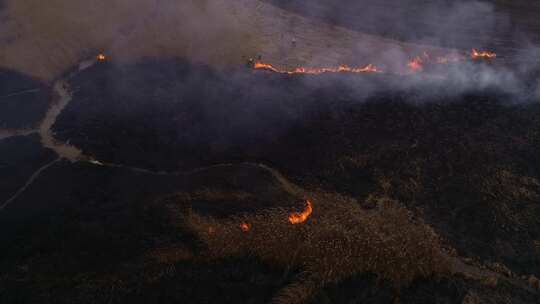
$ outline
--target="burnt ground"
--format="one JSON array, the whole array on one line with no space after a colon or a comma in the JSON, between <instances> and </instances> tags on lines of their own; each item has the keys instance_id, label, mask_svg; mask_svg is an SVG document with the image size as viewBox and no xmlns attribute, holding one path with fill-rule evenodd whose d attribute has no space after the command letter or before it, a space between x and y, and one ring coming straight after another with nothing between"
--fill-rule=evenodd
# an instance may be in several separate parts
<instances>
[{"instance_id":1,"label":"burnt ground","mask_svg":"<svg viewBox=\"0 0 540 304\"><path fill-rule=\"evenodd\" d=\"M19 129L36 127L44 116L48 108L52 96L52 92L44 83L13 71L0 69L0 129Z\"/></svg>"},{"instance_id":2,"label":"burnt ground","mask_svg":"<svg viewBox=\"0 0 540 304\"><path fill-rule=\"evenodd\" d=\"M533 101L515 104L510 96L491 90L454 95L438 94L427 98L417 91L384 91L360 98L359 91L395 81L380 75L362 75L361 89L350 85L359 75L327 75L319 77L291 77L240 69L223 74L204 66L189 65L184 62L147 60L130 66L96 65L71 80L73 99L54 126L57 137L83 149L84 153L113 166L61 161L52 165L0 214L0 240L4 246L1 253L0 297L1 303L239 303L268 303L280 289L292 282L298 270L265 263L254 256L211 260L202 258L201 242L173 215L190 210L219 219L279 207L294 210L302 207L303 198L292 194L267 169L243 162L263 163L276 169L302 188L339 193L354 197L366 209L372 208L370 197L382 195L394 198L432 226L461 255L485 263L500 262L519 275L540 274L539 242L540 236L540 150L540 106ZM355 302L366 303L391 303L398 297L402 303L459 303L474 296L495 303L509 298L515 303L534 303L537 294L502 284L494 286L457 275L438 279L419 279L400 291L366 273L316 291L313 303ZM188 170L184 173L152 173L139 168L160 171Z\"/></svg>"},{"instance_id":3,"label":"burnt ground","mask_svg":"<svg viewBox=\"0 0 540 304\"><path fill-rule=\"evenodd\" d=\"M206 68L177 63L144 62L130 67L98 66L74 79L73 86L78 88L71 105L61 116L55 127L58 136L80 147L87 153L103 161L156 170L177 170L228 162L253 161L271 165L302 185L346 193L362 199L375 192L385 192L422 213L463 254L506 263L519 272L531 271L540 275L540 260L534 245L540 234L537 179L540 175L539 104L534 102L512 105L510 96L491 91L465 93L459 96L433 96L431 100L419 102L414 92L399 92L376 94L366 100L355 100L356 93L346 89L341 78L301 78L240 71L231 75L221 75ZM382 82L377 75L371 81Z\"/></svg>"},{"instance_id":4,"label":"burnt ground","mask_svg":"<svg viewBox=\"0 0 540 304\"><path fill-rule=\"evenodd\" d=\"M2 181L0 185L0 201L4 202L14 195L21 188L34 172L43 166L52 161L56 158L55 152L45 149L41 145L39 135L35 135L14 137L5 139L0 142L0 154L2 158L0 162L0 174Z\"/></svg>"},{"instance_id":5,"label":"burnt ground","mask_svg":"<svg viewBox=\"0 0 540 304\"><path fill-rule=\"evenodd\" d=\"M166 273L167 267L159 259L160 250L171 251L179 246L198 247L193 237L166 222L161 210L152 207L154 200L161 201L175 193L220 190L230 192L251 193L249 202L238 200L230 207L231 201L213 200L204 207L204 201L194 208L209 215L225 216L240 212L254 212L253 208L266 208L278 205L294 205L296 201L280 189L269 173L249 164L204 170L191 174L167 176L136 172L125 169L59 162L41 175L32 186L0 215L1 237L3 246L0 266L2 270L0 297L3 303L30 303L38 300L43 303L120 303L144 303L150 301L154 303L170 303L173 298L187 292L192 294L192 303L208 301L214 302L226 291L238 302L245 295L258 299L266 297L281 284L277 278L282 273L253 261L225 261L212 264L179 260L176 278ZM246 284L252 275L264 276L263 283ZM205 281L216 288L215 293L200 285ZM116 283L122 284L118 290L109 290ZM235 281L224 284L232 275Z\"/></svg>"},{"instance_id":6,"label":"burnt ground","mask_svg":"<svg viewBox=\"0 0 540 304\"><path fill-rule=\"evenodd\" d=\"M183 208L195 208L203 214L215 216L229 216L237 212L251 212L275 207L277 201L289 209L297 203L298 198L290 196L267 171L252 165L235 165L228 167L216 167L184 175L161 175L137 172L127 169L59 162L39 177L33 185L0 215L1 240L3 245L0 266L2 270L0 296L2 303L145 303L268 303L278 291L292 281L296 271L263 262L255 257L227 258L209 261L198 256L201 245L195 236L171 219L170 210L162 207L176 204L176 197L185 193L243 193L239 195L214 196L204 208L204 200ZM470 294L497 300L511 298L516 303L533 303L536 296L510 286L491 287L458 276L436 280L418 280L400 292L400 303L459 303ZM370 275L361 275L317 291L312 303L331 303L347 301L366 303L392 303L397 297L396 291L390 286ZM236 210L230 211L230 206L236 206Z\"/></svg>"}]
</instances>

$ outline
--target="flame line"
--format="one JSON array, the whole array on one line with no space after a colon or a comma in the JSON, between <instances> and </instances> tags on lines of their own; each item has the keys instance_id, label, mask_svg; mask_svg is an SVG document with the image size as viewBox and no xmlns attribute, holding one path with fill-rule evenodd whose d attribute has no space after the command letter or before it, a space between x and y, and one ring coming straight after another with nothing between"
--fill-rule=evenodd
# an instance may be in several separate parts
<instances>
[{"instance_id":1,"label":"flame line","mask_svg":"<svg viewBox=\"0 0 540 304\"><path fill-rule=\"evenodd\" d=\"M293 75L294 74L309 74L318 75L326 73L382 73L375 65L371 64L361 67L351 67L346 65L342 65L337 67L309 68L303 67L299 67L292 70L279 69L270 64L258 61L254 63L253 68L256 70L268 70L276 73Z\"/></svg>"},{"instance_id":2,"label":"flame line","mask_svg":"<svg viewBox=\"0 0 540 304\"><path fill-rule=\"evenodd\" d=\"M301 212L294 212L290 214L288 218L290 223L294 225L296 224L300 224L306 221L312 213L313 212L313 208L312 204L310 200L307 200L305 209Z\"/></svg>"},{"instance_id":3,"label":"flame line","mask_svg":"<svg viewBox=\"0 0 540 304\"><path fill-rule=\"evenodd\" d=\"M293 75L298 74L305 74L318 75L328 73L385 73L373 63L362 67L353 67L346 65L342 65L335 67L324 67L320 68L300 67L292 69L281 69L271 64L260 61L253 61L251 58L250 61L254 70L265 70L281 74ZM436 64L441 65L469 60L489 59L493 59L497 57L496 53L488 51L479 51L476 49L472 49L468 55L456 53L452 53L447 55L435 56L431 56L426 50L420 55L413 58L406 64L406 68L411 72L419 72L423 71L426 64Z\"/></svg>"}]
</instances>

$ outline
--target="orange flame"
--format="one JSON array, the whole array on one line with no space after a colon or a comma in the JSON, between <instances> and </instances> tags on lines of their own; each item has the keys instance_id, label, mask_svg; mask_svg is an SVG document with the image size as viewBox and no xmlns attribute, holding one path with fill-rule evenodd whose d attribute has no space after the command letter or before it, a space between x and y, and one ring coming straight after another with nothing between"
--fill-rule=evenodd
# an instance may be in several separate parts
<instances>
[{"instance_id":1,"label":"orange flame","mask_svg":"<svg viewBox=\"0 0 540 304\"><path fill-rule=\"evenodd\" d=\"M439 54L433 55L424 50L421 54L411 59L407 64L410 72L420 72L424 70L426 66L431 66L435 64L441 65L460 62L468 60L489 59L497 57L497 54L489 51L479 51L473 48L471 54L454 51L448 54L444 55ZM258 70L264 70L282 74L294 75L295 74L306 74L317 75L327 73L383 73L383 71L373 64L369 64L363 67L353 67L345 65L341 65L336 67L324 67L320 68L306 67L299 67L292 69L282 69L268 63L265 63L259 60L250 59L249 62L253 69ZM404 74L400 72L395 72L400 75Z\"/></svg>"},{"instance_id":2,"label":"orange flame","mask_svg":"<svg viewBox=\"0 0 540 304\"><path fill-rule=\"evenodd\" d=\"M420 57L416 57L410 61L407 65L411 71L415 72L422 71L423 69L423 61Z\"/></svg>"},{"instance_id":3,"label":"orange flame","mask_svg":"<svg viewBox=\"0 0 540 304\"><path fill-rule=\"evenodd\" d=\"M306 221L312 213L313 211L313 207L311 201L307 200L305 209L301 212L295 212L290 214L288 218L290 223L293 224L300 224Z\"/></svg>"},{"instance_id":4,"label":"orange flame","mask_svg":"<svg viewBox=\"0 0 540 304\"><path fill-rule=\"evenodd\" d=\"M240 228L243 232L247 232L249 231L251 227L250 228L250 224L244 222L240 224Z\"/></svg>"},{"instance_id":5,"label":"orange flame","mask_svg":"<svg viewBox=\"0 0 540 304\"><path fill-rule=\"evenodd\" d=\"M101 53L97 55L97 60L100 61L104 61L106 60L106 56L102 53Z\"/></svg>"},{"instance_id":6,"label":"orange flame","mask_svg":"<svg viewBox=\"0 0 540 304\"><path fill-rule=\"evenodd\" d=\"M474 59L481 59L483 58L488 59L497 57L497 54L492 52L486 51L479 51L475 49L472 49L471 56Z\"/></svg>"},{"instance_id":7,"label":"orange flame","mask_svg":"<svg viewBox=\"0 0 540 304\"><path fill-rule=\"evenodd\" d=\"M292 70L286 70L277 68L270 64L257 61L255 62L253 67L254 69L267 70L278 73L291 75L294 74L313 74L317 75L325 73L377 73L381 72L375 65L369 64L363 67L351 67L346 65L342 65L337 67L309 68L310 67L298 67Z\"/></svg>"}]
</instances>

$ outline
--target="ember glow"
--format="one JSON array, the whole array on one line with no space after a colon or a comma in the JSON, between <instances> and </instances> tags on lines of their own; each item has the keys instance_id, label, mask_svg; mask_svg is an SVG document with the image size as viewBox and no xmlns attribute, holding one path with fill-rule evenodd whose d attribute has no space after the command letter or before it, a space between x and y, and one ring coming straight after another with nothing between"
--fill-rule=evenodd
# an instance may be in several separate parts
<instances>
[{"instance_id":1,"label":"ember glow","mask_svg":"<svg viewBox=\"0 0 540 304\"><path fill-rule=\"evenodd\" d=\"M307 200L305 209L301 212L295 212L290 214L288 218L290 223L293 224L300 224L305 222L313 212L313 207L311 201Z\"/></svg>"},{"instance_id":2,"label":"ember glow","mask_svg":"<svg viewBox=\"0 0 540 304\"><path fill-rule=\"evenodd\" d=\"M248 232L250 229L250 225L247 223L244 222L240 224L240 229L244 232Z\"/></svg>"},{"instance_id":3,"label":"ember glow","mask_svg":"<svg viewBox=\"0 0 540 304\"><path fill-rule=\"evenodd\" d=\"M412 59L408 64L409 69L413 72L418 72L423 70L423 61L420 57L416 57Z\"/></svg>"},{"instance_id":4,"label":"ember glow","mask_svg":"<svg viewBox=\"0 0 540 304\"><path fill-rule=\"evenodd\" d=\"M475 49L472 49L471 55L472 59L483 59L481 58L488 59L495 58L497 57L496 53L491 52L487 51L479 51Z\"/></svg>"},{"instance_id":5,"label":"ember glow","mask_svg":"<svg viewBox=\"0 0 540 304\"><path fill-rule=\"evenodd\" d=\"M256 70L264 70L276 73L292 75L299 74L305 74L318 75L328 73L386 73L402 75L413 73L421 72L430 67L437 65L443 65L481 59L492 59L497 57L496 53L487 51L479 51L473 48L471 53L453 51L448 54L431 54L426 51L424 51L419 55L402 64L407 68L408 72L403 73L403 70L399 71L383 71L372 63L362 67L351 67L346 65L342 65L335 67L324 67L320 68L306 67L298 67L291 69L285 69L279 68L271 64L260 61L256 61L251 58L249 62L251 67Z\"/></svg>"},{"instance_id":6,"label":"ember glow","mask_svg":"<svg viewBox=\"0 0 540 304\"><path fill-rule=\"evenodd\" d=\"M106 60L106 56L102 53L101 53L97 55L97 60L100 61L104 61Z\"/></svg>"},{"instance_id":7,"label":"ember glow","mask_svg":"<svg viewBox=\"0 0 540 304\"><path fill-rule=\"evenodd\" d=\"M308 67L298 67L291 70L281 69L277 68L270 64L257 61L254 63L253 68L257 70L266 70L278 73L291 75L294 74L310 74L317 75L327 73L379 73L381 72L375 65L371 64L361 67L351 67L346 65L342 65L335 67L312 68Z\"/></svg>"}]
</instances>

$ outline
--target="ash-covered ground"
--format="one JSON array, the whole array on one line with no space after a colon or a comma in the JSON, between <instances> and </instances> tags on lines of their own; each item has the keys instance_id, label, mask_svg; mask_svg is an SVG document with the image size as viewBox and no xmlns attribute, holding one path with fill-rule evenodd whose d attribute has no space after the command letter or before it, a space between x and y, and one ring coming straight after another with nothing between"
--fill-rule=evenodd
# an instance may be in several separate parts
<instances>
[{"instance_id":1,"label":"ash-covered ground","mask_svg":"<svg viewBox=\"0 0 540 304\"><path fill-rule=\"evenodd\" d=\"M28 129L35 128L44 117L44 115L48 108L52 95L51 90L44 83L17 72L8 70L0 70L0 130L5 130Z\"/></svg>"},{"instance_id":2,"label":"ash-covered ground","mask_svg":"<svg viewBox=\"0 0 540 304\"><path fill-rule=\"evenodd\" d=\"M352 5L348 11L322 0L304 6L301 1L236 1L231 5L245 22L245 10L253 10L254 27L240 27L251 33L264 28L264 35L253 40L236 31L233 40L257 44L231 61L234 48L225 48L227 67L215 65L220 44L193 60L193 51L209 42L195 39L190 50L173 56L170 48L191 40L169 40L169 33L133 51L132 58L120 59L128 46L137 45L146 34L126 34L126 44L109 55L98 31L81 31L94 38L60 48L66 60L52 59L24 46L72 40L71 29L49 42L47 34L68 19L61 9L63 0L55 0L33 24L18 29L37 33L30 37L10 32L4 55L0 60L43 81L12 70L0 73L0 284L0 303L537 303L540 296L540 97L532 16L519 21L519 2L438 1L425 6L417 0L419 20L412 18L414 6L398 6L399 10L384 2L364 7ZM268 69L255 70L248 56L259 56L285 69L300 65L323 66L348 59L354 52L339 42L353 42L358 48L376 41L371 47L384 47L373 57L386 62L381 73L280 74ZM483 26L504 19L512 21L480 30L461 25L457 36L440 34L443 26L406 35L387 19L404 20L402 28L413 29L443 10L435 8L451 8L447 21L477 19ZM464 44L476 37L482 50L508 38L515 42L495 58L471 58ZM132 33L138 12L118 1L109 13L130 25L123 30ZM170 9L170 14L154 24L156 30L171 24L177 4L162 0L148 7ZM464 59L439 65L433 55L448 52L454 46ZM223 3L216 0L194 5L203 16L212 16ZM5 11L22 13L32 7L32 0L6 2ZM511 34L519 22L526 23L530 43L526 46ZM371 11L381 13L383 23L354 21L354 17ZM407 71L409 55L423 59L421 70ZM79 30L100 14L90 14L72 27ZM72 3L63 9L78 13L83 7ZM279 28L291 29L275 43ZM462 8L471 8L474 14L459 15ZM114 26L107 26L109 38L115 36ZM37 23L52 26L35 32ZM12 27L20 17L7 16ZM105 60L94 59L98 52L104 52ZM267 24L281 20L273 30ZM426 42L435 44L421 52ZM502 27L499 40L492 38Z\"/></svg>"}]
</instances>

